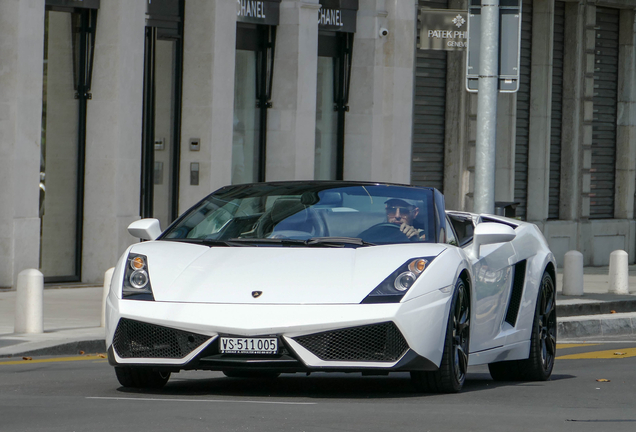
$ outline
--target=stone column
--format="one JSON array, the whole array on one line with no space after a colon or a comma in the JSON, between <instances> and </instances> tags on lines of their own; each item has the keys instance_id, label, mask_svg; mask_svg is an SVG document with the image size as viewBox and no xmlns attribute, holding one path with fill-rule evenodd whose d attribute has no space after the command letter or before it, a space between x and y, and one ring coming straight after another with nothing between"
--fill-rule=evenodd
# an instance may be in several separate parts
<instances>
[{"instance_id":1,"label":"stone column","mask_svg":"<svg viewBox=\"0 0 636 432\"><path fill-rule=\"evenodd\" d=\"M280 5L280 24L277 30L272 99L273 108L268 112L266 177L268 181L314 179L314 162L315 142L318 27L318 13L320 6L318 0L283 0Z\"/></svg>"},{"instance_id":2,"label":"stone column","mask_svg":"<svg viewBox=\"0 0 636 432\"><path fill-rule=\"evenodd\" d=\"M0 92L0 287L15 286L18 274L25 268L39 268L39 188L42 94L44 22L44 2L40 0L1 0L0 5Z\"/></svg>"},{"instance_id":3,"label":"stone column","mask_svg":"<svg viewBox=\"0 0 636 432\"><path fill-rule=\"evenodd\" d=\"M635 10L625 9L620 12L618 83L618 112L616 162L616 184L615 217L621 219L634 219L634 197L636 190L636 79L635 71L636 67L636 61L635 40L636 36L635 19Z\"/></svg>"},{"instance_id":4,"label":"stone column","mask_svg":"<svg viewBox=\"0 0 636 432\"><path fill-rule=\"evenodd\" d=\"M345 166L344 175L346 180L367 180L409 183L411 159L415 40L417 0L361 0L354 43L350 103L350 111L347 115L345 142ZM388 36L379 37L379 28L388 28Z\"/></svg>"},{"instance_id":5,"label":"stone column","mask_svg":"<svg viewBox=\"0 0 636 432\"><path fill-rule=\"evenodd\" d=\"M559 219L578 221L581 198L581 189L580 172L582 165L583 117L583 80L585 68L585 45L584 41L585 29L584 12L586 7L582 4L569 2L565 5L564 58L563 72L562 121L562 141ZM591 124L589 139L591 145Z\"/></svg>"},{"instance_id":6,"label":"stone column","mask_svg":"<svg viewBox=\"0 0 636 432\"><path fill-rule=\"evenodd\" d=\"M101 2L97 20L92 87L92 100L87 101L86 166L84 208L82 281L93 283L101 283L106 270L114 265L127 246L137 240L127 233L128 224L139 217L143 85L145 1L110 0Z\"/></svg>"},{"instance_id":7,"label":"stone column","mask_svg":"<svg viewBox=\"0 0 636 432\"><path fill-rule=\"evenodd\" d=\"M527 220L534 221L542 221L548 218L549 205L551 126L552 79L554 26L554 0L534 0L533 5L532 57L531 64L531 82L529 134L527 209Z\"/></svg>"},{"instance_id":8,"label":"stone column","mask_svg":"<svg viewBox=\"0 0 636 432\"><path fill-rule=\"evenodd\" d=\"M449 51L447 55L445 134L444 177L444 192L447 209L464 210L464 198L469 191L469 176L468 165L470 156L469 137L469 113L470 99L476 99L476 94L466 92L466 54L464 50L455 52ZM467 6L467 0L449 0L449 8L466 10ZM474 143L472 148L474 154Z\"/></svg>"},{"instance_id":9,"label":"stone column","mask_svg":"<svg viewBox=\"0 0 636 432\"><path fill-rule=\"evenodd\" d=\"M231 182L235 64L236 48L236 2L224 0L187 0L185 9L184 62L180 176L179 207L181 213L209 193ZM192 162L199 163L200 174L199 185L190 185L190 166ZM192 137L201 139L200 151L192 153L189 149L189 142Z\"/></svg>"}]
</instances>

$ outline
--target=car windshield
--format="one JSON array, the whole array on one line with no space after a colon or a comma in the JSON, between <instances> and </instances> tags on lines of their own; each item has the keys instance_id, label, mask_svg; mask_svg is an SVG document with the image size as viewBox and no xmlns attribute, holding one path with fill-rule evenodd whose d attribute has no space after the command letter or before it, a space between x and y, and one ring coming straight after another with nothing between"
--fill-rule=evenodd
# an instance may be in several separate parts
<instances>
[{"instance_id":1,"label":"car windshield","mask_svg":"<svg viewBox=\"0 0 636 432\"><path fill-rule=\"evenodd\" d=\"M231 246L256 244L311 245L353 247L369 245L435 241L435 213L432 189L403 186L367 184L343 184L308 182L304 183L257 184L226 187L210 195L187 212L161 236L161 240L187 241Z\"/></svg>"}]
</instances>

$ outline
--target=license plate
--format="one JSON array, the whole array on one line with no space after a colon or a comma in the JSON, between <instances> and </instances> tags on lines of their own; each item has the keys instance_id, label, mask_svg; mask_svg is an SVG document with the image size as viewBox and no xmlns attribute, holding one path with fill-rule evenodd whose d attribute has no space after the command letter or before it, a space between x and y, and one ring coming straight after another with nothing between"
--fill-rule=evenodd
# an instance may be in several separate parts
<instances>
[{"instance_id":1,"label":"license plate","mask_svg":"<svg viewBox=\"0 0 636 432\"><path fill-rule=\"evenodd\" d=\"M278 339L274 337L270 338L247 338L225 337L221 337L219 346L221 354L276 354L278 351Z\"/></svg>"}]
</instances>

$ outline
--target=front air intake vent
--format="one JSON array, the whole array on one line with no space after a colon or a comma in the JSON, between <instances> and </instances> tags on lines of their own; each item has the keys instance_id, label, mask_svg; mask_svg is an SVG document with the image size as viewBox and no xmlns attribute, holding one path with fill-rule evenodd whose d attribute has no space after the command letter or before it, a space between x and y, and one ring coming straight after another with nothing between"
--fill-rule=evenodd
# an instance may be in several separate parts
<instances>
[{"instance_id":1,"label":"front air intake vent","mask_svg":"<svg viewBox=\"0 0 636 432\"><path fill-rule=\"evenodd\" d=\"M294 338L299 344L322 360L339 361L363 361L386 362L395 362L407 351L408 345L396 325L392 322L362 326L307 335Z\"/></svg>"},{"instance_id":2,"label":"front air intake vent","mask_svg":"<svg viewBox=\"0 0 636 432\"><path fill-rule=\"evenodd\" d=\"M185 357L202 344L208 340L209 336L202 335L123 318L119 322L113 340L113 345L120 358L151 358L180 359Z\"/></svg>"}]
</instances>

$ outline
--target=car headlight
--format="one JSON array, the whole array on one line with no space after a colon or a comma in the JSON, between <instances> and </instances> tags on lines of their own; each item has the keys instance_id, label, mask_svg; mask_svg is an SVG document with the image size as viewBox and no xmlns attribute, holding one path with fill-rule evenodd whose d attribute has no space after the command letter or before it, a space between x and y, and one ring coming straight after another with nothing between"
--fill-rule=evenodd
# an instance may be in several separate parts
<instances>
[{"instance_id":1,"label":"car headlight","mask_svg":"<svg viewBox=\"0 0 636 432\"><path fill-rule=\"evenodd\" d=\"M146 300L154 301L154 298L148 272L147 256L143 255L130 253L127 258L126 267L123 284L122 295L123 299Z\"/></svg>"},{"instance_id":2,"label":"car headlight","mask_svg":"<svg viewBox=\"0 0 636 432\"><path fill-rule=\"evenodd\" d=\"M436 257L423 257L411 259L402 265L374 289L361 303L395 303L400 302L405 293L411 288L419 276L423 273L430 263Z\"/></svg>"}]
</instances>

